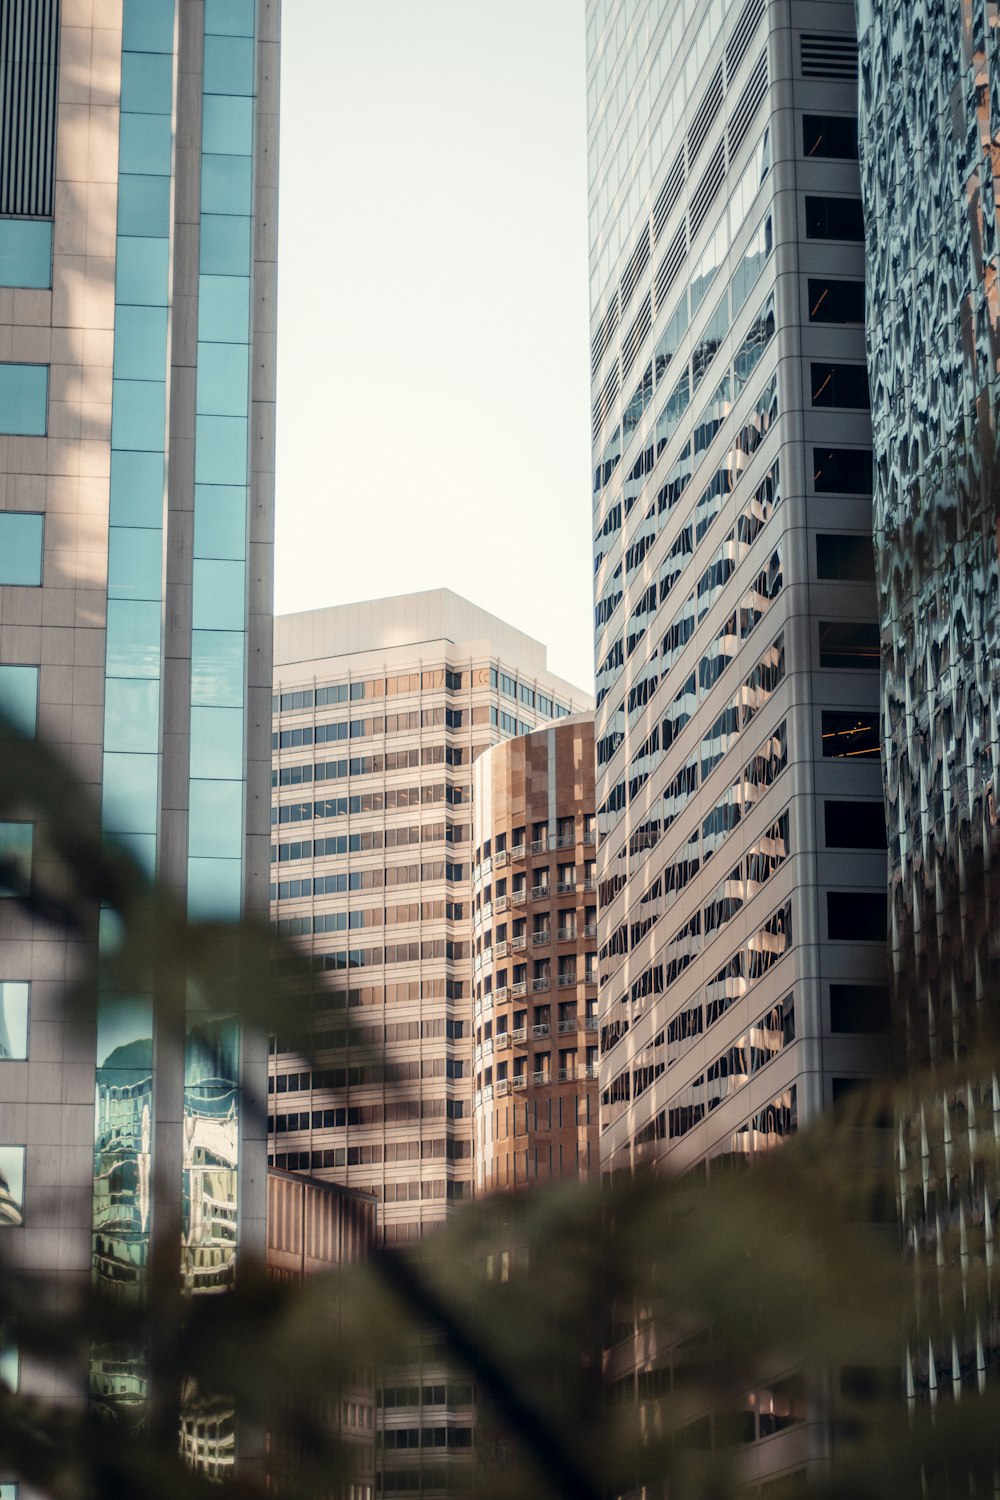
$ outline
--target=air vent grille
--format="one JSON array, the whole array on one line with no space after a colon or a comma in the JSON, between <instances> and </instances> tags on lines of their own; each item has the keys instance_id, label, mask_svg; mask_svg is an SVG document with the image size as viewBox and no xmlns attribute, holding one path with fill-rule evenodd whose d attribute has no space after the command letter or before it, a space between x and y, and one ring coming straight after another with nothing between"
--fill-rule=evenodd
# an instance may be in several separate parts
<instances>
[{"instance_id":1,"label":"air vent grille","mask_svg":"<svg viewBox=\"0 0 1000 1500\"><path fill-rule=\"evenodd\" d=\"M53 213L59 10L59 0L0 0L0 215L48 217Z\"/></svg>"},{"instance_id":2,"label":"air vent grille","mask_svg":"<svg viewBox=\"0 0 1000 1500\"><path fill-rule=\"evenodd\" d=\"M616 290L612 303L608 308L594 336L592 343L592 379L596 374L604 353L619 322L619 304Z\"/></svg>"},{"instance_id":3,"label":"air vent grille","mask_svg":"<svg viewBox=\"0 0 1000 1500\"><path fill-rule=\"evenodd\" d=\"M688 133L688 168L692 166L711 125L717 116L721 107L723 95L723 70L720 62L703 97Z\"/></svg>"},{"instance_id":4,"label":"air vent grille","mask_svg":"<svg viewBox=\"0 0 1000 1500\"><path fill-rule=\"evenodd\" d=\"M655 285L656 310L659 312L685 258L687 249L686 223L682 221L667 249L657 271Z\"/></svg>"},{"instance_id":5,"label":"air vent grille","mask_svg":"<svg viewBox=\"0 0 1000 1500\"><path fill-rule=\"evenodd\" d=\"M654 242L659 238L668 217L679 198L685 181L685 161L683 147L678 154L658 195L654 206L653 217Z\"/></svg>"},{"instance_id":6,"label":"air vent grille","mask_svg":"<svg viewBox=\"0 0 1000 1500\"><path fill-rule=\"evenodd\" d=\"M601 393L593 407L593 438L596 438L616 398L619 387L619 367L617 359L610 370Z\"/></svg>"},{"instance_id":7,"label":"air vent grille","mask_svg":"<svg viewBox=\"0 0 1000 1500\"><path fill-rule=\"evenodd\" d=\"M720 141L713 154L697 186L691 196L689 215L691 236L692 240L703 222L710 206L720 187L725 176L724 142Z\"/></svg>"},{"instance_id":8,"label":"air vent grille","mask_svg":"<svg viewBox=\"0 0 1000 1500\"><path fill-rule=\"evenodd\" d=\"M858 52L856 38L846 33L802 34L800 38L801 58L801 70L803 78L826 78L856 81L858 76Z\"/></svg>"},{"instance_id":9,"label":"air vent grille","mask_svg":"<svg viewBox=\"0 0 1000 1500\"><path fill-rule=\"evenodd\" d=\"M748 0L726 45L725 59L727 84L731 82L748 50L754 34L765 12L765 0Z\"/></svg>"},{"instance_id":10,"label":"air vent grille","mask_svg":"<svg viewBox=\"0 0 1000 1500\"><path fill-rule=\"evenodd\" d=\"M746 85L739 97L733 110L729 126L729 159L732 161L746 136L753 119L765 96L768 82L767 69L767 55L765 50L761 54Z\"/></svg>"},{"instance_id":11,"label":"air vent grille","mask_svg":"<svg viewBox=\"0 0 1000 1500\"><path fill-rule=\"evenodd\" d=\"M627 309L639 277L649 260L651 251L649 226L648 222L644 227L639 240L621 278L620 292L622 314Z\"/></svg>"},{"instance_id":12,"label":"air vent grille","mask_svg":"<svg viewBox=\"0 0 1000 1500\"><path fill-rule=\"evenodd\" d=\"M622 378L627 377L634 363L638 352L651 326L651 294L647 292L623 342L622 351Z\"/></svg>"}]
</instances>

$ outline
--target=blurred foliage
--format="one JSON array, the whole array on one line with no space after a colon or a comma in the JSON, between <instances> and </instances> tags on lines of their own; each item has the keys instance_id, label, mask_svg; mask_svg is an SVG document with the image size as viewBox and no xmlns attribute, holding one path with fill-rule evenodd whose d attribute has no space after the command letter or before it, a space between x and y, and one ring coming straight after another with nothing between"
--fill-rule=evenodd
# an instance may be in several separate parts
<instances>
[{"instance_id":1,"label":"blurred foliage","mask_svg":"<svg viewBox=\"0 0 1000 1500\"><path fill-rule=\"evenodd\" d=\"M414 1250L389 1251L299 1285L273 1281L244 1255L235 1291L180 1302L175 1244L157 1246L145 1305L111 1304L75 1283L56 1287L8 1253L18 1230L0 1230L0 1326L21 1351L24 1391L0 1390L0 1475L62 1500L116 1496L193 1500L211 1487L178 1456L177 1415L184 1391L224 1392L238 1414L241 1450L250 1456L229 1488L235 1495L337 1496L361 1450L331 1419L344 1396L426 1355L476 1391L476 1452L439 1455L441 1482L453 1493L527 1500L597 1500L611 1494L718 1500L737 1494L805 1494L807 1461L825 1452L830 1462L810 1468L808 1492L831 1500L997 1493L1000 1394L982 1375L998 1339L990 1222L1000 1175L997 1126L934 1124L968 1086L969 1059L961 1069L855 1091L837 1111L748 1169L733 1161L679 1179L645 1172L608 1182L496 1197L464 1208ZM13 863L0 867L0 880L31 915L76 939L79 968L65 1002L84 1011L95 1003L97 910L115 912L116 944L106 959L118 987L151 990L179 1028L191 984L213 1010L238 1012L245 1027L307 1032L316 978L301 955L277 947L266 927L188 923L175 896L148 883L126 852L101 843L95 806L53 755L8 733L0 745L0 817L36 821L36 857L30 882ZM97 1419L84 1398L88 1352L97 1343L148 1347L154 1400L142 1431ZM902 1350L943 1344L968 1323L970 1306L982 1309L986 1354L963 1366L962 1394L904 1393ZM927 1204L977 1183L964 1216L936 1213L933 1243L901 1256L896 1201L915 1171ZM756 1407L761 1429L804 1434L781 1491L755 1480L746 1436ZM925 1146L912 1161L896 1122L923 1111ZM978 1078L1000 1068L1000 1049L987 1039L974 1062Z\"/></svg>"}]
</instances>

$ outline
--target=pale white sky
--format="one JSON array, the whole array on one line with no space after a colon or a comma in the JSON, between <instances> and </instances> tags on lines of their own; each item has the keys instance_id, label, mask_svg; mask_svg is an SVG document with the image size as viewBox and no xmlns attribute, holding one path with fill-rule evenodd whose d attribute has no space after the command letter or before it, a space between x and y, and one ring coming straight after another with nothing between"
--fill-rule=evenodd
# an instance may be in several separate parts
<instances>
[{"instance_id":1,"label":"pale white sky","mask_svg":"<svg viewBox=\"0 0 1000 1500\"><path fill-rule=\"evenodd\" d=\"M282 18L276 606L278 613L446 585L545 642L553 671L592 689L584 0L285 0Z\"/></svg>"}]
</instances>

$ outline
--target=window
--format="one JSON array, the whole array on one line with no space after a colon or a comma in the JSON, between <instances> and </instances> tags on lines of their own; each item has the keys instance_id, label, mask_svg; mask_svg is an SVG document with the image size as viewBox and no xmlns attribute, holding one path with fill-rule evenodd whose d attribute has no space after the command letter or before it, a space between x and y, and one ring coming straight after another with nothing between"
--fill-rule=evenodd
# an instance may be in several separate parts
<instances>
[{"instance_id":1,"label":"window","mask_svg":"<svg viewBox=\"0 0 1000 1500\"><path fill-rule=\"evenodd\" d=\"M862 582L874 584L874 560L872 539L870 535L835 534L816 534L817 575L819 579Z\"/></svg>"},{"instance_id":2,"label":"window","mask_svg":"<svg viewBox=\"0 0 1000 1500\"><path fill-rule=\"evenodd\" d=\"M837 407L870 410L870 397L867 370L864 364L836 364L812 362L810 367L811 375L811 404L815 407Z\"/></svg>"},{"instance_id":3,"label":"window","mask_svg":"<svg viewBox=\"0 0 1000 1500\"><path fill-rule=\"evenodd\" d=\"M0 584L31 586L40 586L42 579L42 554L43 518L40 514L4 512L0 514Z\"/></svg>"},{"instance_id":4,"label":"window","mask_svg":"<svg viewBox=\"0 0 1000 1500\"><path fill-rule=\"evenodd\" d=\"M881 801L826 800L824 804L825 840L827 848L848 848L884 850L886 846L886 823L884 807Z\"/></svg>"},{"instance_id":5,"label":"window","mask_svg":"<svg viewBox=\"0 0 1000 1500\"><path fill-rule=\"evenodd\" d=\"M879 630L876 622L840 621L821 621L819 627L820 667L878 671L880 666Z\"/></svg>"},{"instance_id":6,"label":"window","mask_svg":"<svg viewBox=\"0 0 1000 1500\"><path fill-rule=\"evenodd\" d=\"M832 983L830 987L830 1015L831 1031L835 1033L888 1033L891 1027L889 986L846 983Z\"/></svg>"},{"instance_id":7,"label":"window","mask_svg":"<svg viewBox=\"0 0 1000 1500\"><path fill-rule=\"evenodd\" d=\"M33 824L24 822L0 822L0 888L0 897L11 895L15 892L5 884L3 877L6 872L16 873L20 880L26 881L30 878L32 862Z\"/></svg>"},{"instance_id":8,"label":"window","mask_svg":"<svg viewBox=\"0 0 1000 1500\"><path fill-rule=\"evenodd\" d=\"M34 737L37 725L38 676L38 666L0 665L0 712L24 735Z\"/></svg>"},{"instance_id":9,"label":"window","mask_svg":"<svg viewBox=\"0 0 1000 1500\"><path fill-rule=\"evenodd\" d=\"M27 981L2 981L0 985L0 1061L23 1059L27 1058L30 985Z\"/></svg>"},{"instance_id":10,"label":"window","mask_svg":"<svg viewBox=\"0 0 1000 1500\"><path fill-rule=\"evenodd\" d=\"M886 942L887 924L887 897L884 891L827 891L828 936L830 940Z\"/></svg>"},{"instance_id":11,"label":"window","mask_svg":"<svg viewBox=\"0 0 1000 1500\"><path fill-rule=\"evenodd\" d=\"M0 1227L15 1227L23 1224L24 1198L25 1152L24 1146L0 1145Z\"/></svg>"},{"instance_id":12,"label":"window","mask_svg":"<svg viewBox=\"0 0 1000 1500\"><path fill-rule=\"evenodd\" d=\"M864 243L864 227L861 200L857 198L844 198L807 195L805 200L806 238L856 242Z\"/></svg>"},{"instance_id":13,"label":"window","mask_svg":"<svg viewBox=\"0 0 1000 1500\"><path fill-rule=\"evenodd\" d=\"M804 114L802 124L803 154L807 157L815 157L851 160L858 160L858 124L856 116L836 116Z\"/></svg>"},{"instance_id":14,"label":"window","mask_svg":"<svg viewBox=\"0 0 1000 1500\"><path fill-rule=\"evenodd\" d=\"M48 365L0 363L0 434L42 436L47 432Z\"/></svg>"},{"instance_id":15,"label":"window","mask_svg":"<svg viewBox=\"0 0 1000 1500\"><path fill-rule=\"evenodd\" d=\"M52 221L32 219L2 219L0 223L0 287L47 288L51 286Z\"/></svg>"},{"instance_id":16,"label":"window","mask_svg":"<svg viewBox=\"0 0 1000 1500\"><path fill-rule=\"evenodd\" d=\"M860 327L864 325L864 312L865 292L863 281L849 280L833 280L825 278L808 278L809 318L810 322L845 324Z\"/></svg>"},{"instance_id":17,"label":"window","mask_svg":"<svg viewBox=\"0 0 1000 1500\"><path fill-rule=\"evenodd\" d=\"M876 709L856 712L823 712L821 733L823 758L877 758L880 750L879 717Z\"/></svg>"},{"instance_id":18,"label":"window","mask_svg":"<svg viewBox=\"0 0 1000 1500\"><path fill-rule=\"evenodd\" d=\"M840 448L813 448L814 486L816 493L834 493L870 496L872 492L873 470L872 450L868 449Z\"/></svg>"}]
</instances>

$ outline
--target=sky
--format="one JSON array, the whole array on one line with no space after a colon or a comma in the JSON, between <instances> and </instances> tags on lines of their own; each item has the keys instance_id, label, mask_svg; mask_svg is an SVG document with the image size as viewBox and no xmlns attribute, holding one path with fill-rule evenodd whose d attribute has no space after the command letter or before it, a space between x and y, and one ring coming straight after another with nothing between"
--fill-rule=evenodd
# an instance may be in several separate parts
<instances>
[{"instance_id":1,"label":"sky","mask_svg":"<svg viewBox=\"0 0 1000 1500\"><path fill-rule=\"evenodd\" d=\"M276 558L276 613L446 586L546 643L552 671L592 690L589 383L584 4L572 0L289 0L282 15Z\"/></svg>"}]
</instances>

